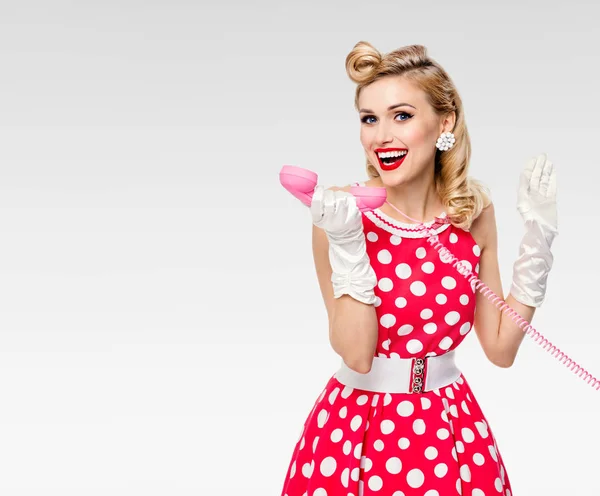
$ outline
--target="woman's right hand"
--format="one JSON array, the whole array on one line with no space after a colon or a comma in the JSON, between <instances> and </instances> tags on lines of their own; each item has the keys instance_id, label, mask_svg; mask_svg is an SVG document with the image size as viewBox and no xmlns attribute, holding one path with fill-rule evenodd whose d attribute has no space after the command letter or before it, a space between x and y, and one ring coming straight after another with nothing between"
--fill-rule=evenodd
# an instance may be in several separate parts
<instances>
[{"instance_id":1,"label":"woman's right hand","mask_svg":"<svg viewBox=\"0 0 600 496\"><path fill-rule=\"evenodd\" d=\"M325 230L329 235L338 236L348 233L353 233L358 230L362 231L362 215L357 206L356 199L351 193L340 190L335 190L326 189L322 186L316 186L313 195L310 208L313 224Z\"/></svg>"}]
</instances>

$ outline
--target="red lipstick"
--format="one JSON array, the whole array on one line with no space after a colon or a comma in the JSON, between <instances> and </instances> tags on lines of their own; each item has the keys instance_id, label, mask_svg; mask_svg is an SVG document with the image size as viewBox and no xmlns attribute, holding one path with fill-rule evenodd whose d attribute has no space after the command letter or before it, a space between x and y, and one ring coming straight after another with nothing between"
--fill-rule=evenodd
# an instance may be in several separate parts
<instances>
[{"instance_id":1,"label":"red lipstick","mask_svg":"<svg viewBox=\"0 0 600 496\"><path fill-rule=\"evenodd\" d=\"M380 165L381 169L385 171L391 171L397 169L402 164L408 153L408 150L404 148L379 148L374 150ZM407 152L402 155L394 157L380 157L379 153L394 152L400 152L402 151Z\"/></svg>"}]
</instances>

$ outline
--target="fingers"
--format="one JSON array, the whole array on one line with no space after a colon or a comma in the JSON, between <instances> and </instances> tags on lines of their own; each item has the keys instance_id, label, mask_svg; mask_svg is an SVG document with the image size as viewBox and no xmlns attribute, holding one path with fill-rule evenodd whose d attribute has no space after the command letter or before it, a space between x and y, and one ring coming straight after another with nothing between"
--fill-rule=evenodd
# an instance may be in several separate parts
<instances>
[{"instance_id":1,"label":"fingers","mask_svg":"<svg viewBox=\"0 0 600 496\"><path fill-rule=\"evenodd\" d=\"M542 174L546 161L546 154L540 154L534 159L532 159L533 165L530 178L529 186L531 190L538 191L540 190L540 182Z\"/></svg>"}]
</instances>

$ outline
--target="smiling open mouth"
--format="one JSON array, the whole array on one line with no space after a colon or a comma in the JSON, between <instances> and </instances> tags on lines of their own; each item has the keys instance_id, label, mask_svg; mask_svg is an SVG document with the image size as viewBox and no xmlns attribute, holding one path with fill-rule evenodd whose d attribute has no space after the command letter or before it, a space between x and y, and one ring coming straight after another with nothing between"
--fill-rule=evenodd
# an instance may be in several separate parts
<instances>
[{"instance_id":1,"label":"smiling open mouth","mask_svg":"<svg viewBox=\"0 0 600 496\"><path fill-rule=\"evenodd\" d=\"M377 155L381 168L386 171L394 170L400 166L404 160L408 152L408 151L404 149L402 150L390 150L376 151Z\"/></svg>"}]
</instances>

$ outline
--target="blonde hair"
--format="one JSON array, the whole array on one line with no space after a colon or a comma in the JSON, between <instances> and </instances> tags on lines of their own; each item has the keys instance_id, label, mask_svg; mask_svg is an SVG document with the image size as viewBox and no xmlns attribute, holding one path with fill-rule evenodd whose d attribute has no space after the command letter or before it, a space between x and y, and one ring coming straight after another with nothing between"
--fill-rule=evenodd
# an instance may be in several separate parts
<instances>
[{"instance_id":1,"label":"blonde hair","mask_svg":"<svg viewBox=\"0 0 600 496\"><path fill-rule=\"evenodd\" d=\"M346 71L351 80L357 84L354 104L357 111L359 95L362 89L377 80L387 76L403 76L412 82L426 94L429 102L438 115L444 115L453 111L457 114L453 131L456 141L452 148L442 152L437 149L435 160L435 182L436 190L445 207L450 222L458 227L468 230L474 220L491 201L489 190L480 182L468 176L468 172L471 150L470 140L465 120L462 101L452 80L443 68L434 60L428 56L426 47L419 45L405 46L383 55L367 42L362 41L356 44L346 59ZM367 173L370 178L379 177L377 170L367 159Z\"/></svg>"}]
</instances>

